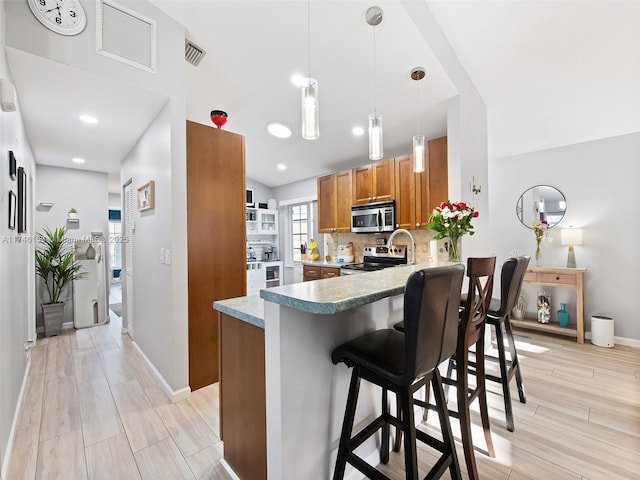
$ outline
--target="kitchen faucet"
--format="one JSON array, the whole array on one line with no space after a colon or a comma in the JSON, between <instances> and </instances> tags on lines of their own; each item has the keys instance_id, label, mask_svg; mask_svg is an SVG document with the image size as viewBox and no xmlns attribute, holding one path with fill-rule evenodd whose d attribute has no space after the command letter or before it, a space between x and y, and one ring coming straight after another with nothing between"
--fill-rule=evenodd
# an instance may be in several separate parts
<instances>
[{"instance_id":1,"label":"kitchen faucet","mask_svg":"<svg viewBox=\"0 0 640 480\"><path fill-rule=\"evenodd\" d=\"M412 266L415 262L415 247L414 240L412 234L408 230L404 229L395 229L391 234L387 242L387 248L391 247L392 242L396 235L400 233L404 233L409 236L410 240L411 253L409 262L407 263Z\"/></svg>"}]
</instances>

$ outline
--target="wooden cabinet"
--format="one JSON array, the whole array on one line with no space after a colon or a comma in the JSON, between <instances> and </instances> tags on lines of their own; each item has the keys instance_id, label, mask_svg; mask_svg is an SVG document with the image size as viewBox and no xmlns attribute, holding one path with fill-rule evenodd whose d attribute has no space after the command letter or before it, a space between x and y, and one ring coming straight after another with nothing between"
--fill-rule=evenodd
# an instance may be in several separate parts
<instances>
[{"instance_id":1,"label":"wooden cabinet","mask_svg":"<svg viewBox=\"0 0 640 480\"><path fill-rule=\"evenodd\" d=\"M447 136L427 141L427 148L425 152L425 171L416 175L416 217L415 228L426 228L430 217L434 208L440 205L440 203L448 200L448 163Z\"/></svg>"},{"instance_id":2,"label":"wooden cabinet","mask_svg":"<svg viewBox=\"0 0 640 480\"><path fill-rule=\"evenodd\" d=\"M523 290L528 285L534 285L548 287L566 287L574 290L576 299L575 308L575 326L572 321L568 327L560 327L558 323L553 321L557 317L553 307L551 313L552 321L548 323L540 323L534 318L527 318L519 320L511 318L512 326L517 327L537 330L576 337L578 343L584 343L584 280L585 268L541 267L529 267L526 272L523 282Z\"/></svg>"},{"instance_id":3,"label":"wooden cabinet","mask_svg":"<svg viewBox=\"0 0 640 480\"><path fill-rule=\"evenodd\" d=\"M321 233L350 233L351 225L352 174L352 170L329 175L318 178L317 182L318 200L318 231Z\"/></svg>"},{"instance_id":4,"label":"wooden cabinet","mask_svg":"<svg viewBox=\"0 0 640 480\"><path fill-rule=\"evenodd\" d=\"M395 190L396 212L396 227L411 230L426 228L433 209L448 198L447 136L428 141L425 151L425 171L420 173L413 173L413 156L409 155L395 159Z\"/></svg>"},{"instance_id":5,"label":"wooden cabinet","mask_svg":"<svg viewBox=\"0 0 640 480\"><path fill-rule=\"evenodd\" d=\"M417 176L413 170L413 156L408 155L406 156L395 158L395 211L396 227L411 230L416 229L416 192Z\"/></svg>"},{"instance_id":6,"label":"wooden cabinet","mask_svg":"<svg viewBox=\"0 0 640 480\"><path fill-rule=\"evenodd\" d=\"M303 281L310 281L320 279L328 278L332 278L340 276L340 268L330 267L325 267L309 265L303 265Z\"/></svg>"},{"instance_id":7,"label":"wooden cabinet","mask_svg":"<svg viewBox=\"0 0 640 480\"><path fill-rule=\"evenodd\" d=\"M394 159L389 159L357 168L353 169L353 203L358 204L391 200L395 198L395 178Z\"/></svg>"},{"instance_id":8,"label":"wooden cabinet","mask_svg":"<svg viewBox=\"0 0 640 480\"><path fill-rule=\"evenodd\" d=\"M213 301L246 295L246 265L245 158L244 137L227 131L188 121L187 126L187 158L186 162L188 269L188 321L189 385L192 391L219 381L219 357L218 314L212 310Z\"/></svg>"}]
</instances>

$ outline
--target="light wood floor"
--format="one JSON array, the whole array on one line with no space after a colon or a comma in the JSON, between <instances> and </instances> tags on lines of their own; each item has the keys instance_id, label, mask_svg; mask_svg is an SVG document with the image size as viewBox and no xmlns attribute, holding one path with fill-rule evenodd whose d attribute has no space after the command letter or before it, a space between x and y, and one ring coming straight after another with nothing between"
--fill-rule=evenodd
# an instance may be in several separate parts
<instances>
[{"instance_id":1,"label":"light wood floor","mask_svg":"<svg viewBox=\"0 0 640 480\"><path fill-rule=\"evenodd\" d=\"M112 321L106 325L80 330L64 330L61 336L39 339L32 351L31 368L19 421L7 480L58 479L125 479L230 479L220 465L223 445L219 439L218 389L217 383L194 392L188 399L172 404L135 351L128 336L120 333L121 323L119 318L112 314Z\"/></svg>"},{"instance_id":2,"label":"light wood floor","mask_svg":"<svg viewBox=\"0 0 640 480\"><path fill-rule=\"evenodd\" d=\"M222 448L218 436L218 393L216 385L192 392L190 399L171 404L133 349L128 336L120 334L120 320L112 315L112 322L104 326L81 330L66 330L62 336L39 340L32 352L31 370L7 479L168 479L229 479L219 464ZM640 479L640 349L619 346L609 349L521 331L531 338L518 343L528 402L521 405L512 391L516 430L512 433L505 429L502 399L498 385L488 381L491 424L497 458L489 458L482 452L484 442L481 430L474 430L478 467L483 480L597 480ZM402 453L392 455L390 463L380 468L395 480L404 478ZM420 471L424 476L435 460L431 451L419 445ZM435 415L431 412L428 423L420 427L434 429ZM463 453L458 443L458 455L466 478ZM459 440L459 429L454 418L451 424Z\"/></svg>"},{"instance_id":3,"label":"light wood floor","mask_svg":"<svg viewBox=\"0 0 640 480\"><path fill-rule=\"evenodd\" d=\"M473 436L479 473L481 478L489 480L640 480L640 349L621 346L612 349L596 347L590 344L579 345L572 340L519 331L518 334L530 337L531 341L517 342L527 397L526 405L519 402L514 378L512 382L512 402L515 412L515 432L508 432L505 425L504 410L500 385L487 381L491 428L496 457L491 459L484 453L485 445L476 401L473 406L475 412ZM392 455L389 464L379 468L393 479L404 479L404 458L402 452ZM436 452L418 442L420 472L423 477L435 462ZM437 433L437 414L430 412L427 423L420 427ZM457 441L457 451L464 478L468 479L461 444ZM460 438L458 421L452 418L451 423L457 440Z\"/></svg>"}]
</instances>

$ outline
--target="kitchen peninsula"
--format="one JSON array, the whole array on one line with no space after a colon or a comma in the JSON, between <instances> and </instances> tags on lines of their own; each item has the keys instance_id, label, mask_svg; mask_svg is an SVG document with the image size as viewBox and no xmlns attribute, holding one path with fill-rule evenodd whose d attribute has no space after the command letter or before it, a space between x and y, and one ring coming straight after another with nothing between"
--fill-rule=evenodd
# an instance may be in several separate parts
<instances>
[{"instance_id":1,"label":"kitchen peninsula","mask_svg":"<svg viewBox=\"0 0 640 480\"><path fill-rule=\"evenodd\" d=\"M221 366L220 404L221 426L225 463L242 479L327 479L332 475L349 385L350 369L333 365L330 358L331 350L341 343L369 331L388 327L402 319L404 286L411 271L439 266L436 262L396 267L373 272L300 283L262 290L259 296L243 297L214 302L214 308L220 312ZM364 382L356 415L356 426L373 416L379 408L379 391ZM375 442L371 439L360 447L365 458L375 465L379 460Z\"/></svg>"}]
</instances>

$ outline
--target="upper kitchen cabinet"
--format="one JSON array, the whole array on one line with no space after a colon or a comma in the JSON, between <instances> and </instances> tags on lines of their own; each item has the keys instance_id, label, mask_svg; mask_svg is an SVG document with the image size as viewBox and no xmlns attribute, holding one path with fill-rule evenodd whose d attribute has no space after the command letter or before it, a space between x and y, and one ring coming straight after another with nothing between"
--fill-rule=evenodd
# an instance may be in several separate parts
<instances>
[{"instance_id":1,"label":"upper kitchen cabinet","mask_svg":"<svg viewBox=\"0 0 640 480\"><path fill-rule=\"evenodd\" d=\"M413 173L413 156L409 155L395 158L395 190L396 212L396 227L411 230L426 228L433 209L448 198L447 136L428 141L425 151L425 171L421 173Z\"/></svg>"},{"instance_id":2,"label":"upper kitchen cabinet","mask_svg":"<svg viewBox=\"0 0 640 480\"><path fill-rule=\"evenodd\" d=\"M352 170L325 176L317 178L318 212L318 233L341 233L350 232L351 226L351 214L352 182Z\"/></svg>"},{"instance_id":3,"label":"upper kitchen cabinet","mask_svg":"<svg viewBox=\"0 0 640 480\"><path fill-rule=\"evenodd\" d=\"M246 288L245 197L245 137L227 131L188 121L187 126L187 183L188 303L188 317L189 385L192 391L219 381L219 353L218 314L211 308L214 301L245 295Z\"/></svg>"},{"instance_id":4,"label":"upper kitchen cabinet","mask_svg":"<svg viewBox=\"0 0 640 480\"><path fill-rule=\"evenodd\" d=\"M417 227L416 220L416 193L417 179L418 175L413 170L413 155L402 156L395 159L395 212L396 228L403 228L411 231Z\"/></svg>"},{"instance_id":5,"label":"upper kitchen cabinet","mask_svg":"<svg viewBox=\"0 0 640 480\"><path fill-rule=\"evenodd\" d=\"M433 210L436 207L442 202L448 200L448 164L447 137L445 136L428 141L427 148L425 155L426 168L424 172L416 174L416 224L414 228L426 228Z\"/></svg>"},{"instance_id":6,"label":"upper kitchen cabinet","mask_svg":"<svg viewBox=\"0 0 640 480\"><path fill-rule=\"evenodd\" d=\"M394 159L388 159L361 167L353 169L353 203L358 204L392 200L395 198L394 165Z\"/></svg>"}]
</instances>

